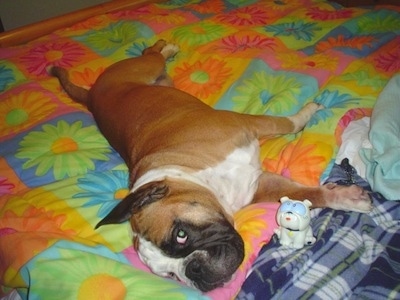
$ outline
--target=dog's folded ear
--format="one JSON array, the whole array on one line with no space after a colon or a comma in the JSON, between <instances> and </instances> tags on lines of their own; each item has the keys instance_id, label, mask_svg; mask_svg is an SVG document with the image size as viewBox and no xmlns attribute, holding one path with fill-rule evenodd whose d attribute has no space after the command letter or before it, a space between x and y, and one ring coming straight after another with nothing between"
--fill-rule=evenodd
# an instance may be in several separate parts
<instances>
[{"instance_id":1,"label":"dog's folded ear","mask_svg":"<svg viewBox=\"0 0 400 300\"><path fill-rule=\"evenodd\" d=\"M162 199L167 195L169 190L167 185L163 182L151 182L141 187L134 192L129 194L118 204L112 209L110 213L99 222L95 227L96 229L103 225L112 224L118 224L127 221L133 214L137 212L146 205L147 205Z\"/></svg>"}]
</instances>

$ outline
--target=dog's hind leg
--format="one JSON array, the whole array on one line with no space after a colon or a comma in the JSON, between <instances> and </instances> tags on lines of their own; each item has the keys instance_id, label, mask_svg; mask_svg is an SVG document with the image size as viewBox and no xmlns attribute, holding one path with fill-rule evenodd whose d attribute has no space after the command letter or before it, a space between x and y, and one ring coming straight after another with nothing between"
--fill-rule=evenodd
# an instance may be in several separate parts
<instances>
[{"instance_id":1,"label":"dog's hind leg","mask_svg":"<svg viewBox=\"0 0 400 300\"><path fill-rule=\"evenodd\" d=\"M160 39L154 45L147 48L142 52L144 56L145 55L152 53L161 53L165 60L169 59L175 55L179 52L179 48L176 44L168 43L164 40Z\"/></svg>"},{"instance_id":2,"label":"dog's hind leg","mask_svg":"<svg viewBox=\"0 0 400 300\"><path fill-rule=\"evenodd\" d=\"M159 53L163 56L165 61L172 57L176 55L177 52L179 52L179 48L178 46L174 44L168 43L164 40L163 41L162 39L157 41L154 45L143 50L143 55L146 55L154 53ZM165 69L164 69L162 73L158 76L153 85L168 86L173 86L173 82L171 78L167 73Z\"/></svg>"},{"instance_id":3,"label":"dog's hind leg","mask_svg":"<svg viewBox=\"0 0 400 300\"><path fill-rule=\"evenodd\" d=\"M288 196L289 198L301 200L308 199L313 203L313 207L329 207L335 209L363 212L367 212L371 210L371 201L367 192L360 187L355 185L349 186L341 186L331 183L321 186L311 187L303 185L292 180L276 174L265 172L260 176L258 189L254 197L253 202L277 202L282 196ZM307 103L299 112L292 116L285 117L263 116L255 117L256 121L252 120L248 123L259 138L269 137L274 134L296 133L303 129L314 113L324 106L314 103Z\"/></svg>"}]
</instances>

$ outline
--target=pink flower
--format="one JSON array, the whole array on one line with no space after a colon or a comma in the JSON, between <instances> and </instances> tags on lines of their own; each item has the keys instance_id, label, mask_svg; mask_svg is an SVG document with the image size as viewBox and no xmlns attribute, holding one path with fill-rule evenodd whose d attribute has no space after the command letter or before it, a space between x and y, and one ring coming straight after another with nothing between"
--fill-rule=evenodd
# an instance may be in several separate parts
<instances>
[{"instance_id":1,"label":"pink flower","mask_svg":"<svg viewBox=\"0 0 400 300\"><path fill-rule=\"evenodd\" d=\"M15 188L15 185L9 182L8 182L7 178L1 177L0 178L0 196L2 195L11 194L13 189Z\"/></svg>"},{"instance_id":2,"label":"pink flower","mask_svg":"<svg viewBox=\"0 0 400 300\"><path fill-rule=\"evenodd\" d=\"M323 21L327 20L346 19L351 18L353 12L351 9L333 10L328 10L322 9L318 7L311 7L306 14L308 16L315 20L323 20Z\"/></svg>"},{"instance_id":3,"label":"pink flower","mask_svg":"<svg viewBox=\"0 0 400 300\"><path fill-rule=\"evenodd\" d=\"M400 71L400 50L396 52L384 54L379 55L375 60L378 68L383 70L386 72L395 72Z\"/></svg>"},{"instance_id":4,"label":"pink flower","mask_svg":"<svg viewBox=\"0 0 400 300\"><path fill-rule=\"evenodd\" d=\"M25 64L29 73L36 75L41 75L46 74L46 68L51 65L59 66L64 67L69 67L73 66L73 63L78 61L85 54L84 50L79 45L72 42L67 42L61 43L49 42L51 43L42 44L36 47L34 47L24 56L20 58L21 62Z\"/></svg>"},{"instance_id":5,"label":"pink flower","mask_svg":"<svg viewBox=\"0 0 400 300\"><path fill-rule=\"evenodd\" d=\"M258 36L253 36L247 35L240 38L232 35L222 39L222 45L218 48L225 51L233 53L238 52L245 51L249 49L258 49L262 50L268 48L272 50L276 45L276 44L273 38L262 37Z\"/></svg>"}]
</instances>

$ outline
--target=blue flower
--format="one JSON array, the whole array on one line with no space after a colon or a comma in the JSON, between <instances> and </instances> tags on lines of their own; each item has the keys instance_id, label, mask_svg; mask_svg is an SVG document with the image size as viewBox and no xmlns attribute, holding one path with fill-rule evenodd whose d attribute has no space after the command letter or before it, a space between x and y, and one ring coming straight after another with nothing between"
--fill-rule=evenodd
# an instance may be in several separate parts
<instances>
[{"instance_id":1,"label":"blue flower","mask_svg":"<svg viewBox=\"0 0 400 300\"><path fill-rule=\"evenodd\" d=\"M81 207L87 207L96 205L100 205L100 207L97 216L101 218L105 217L118 203L128 192L127 186L128 182L128 175L127 171L115 170L101 173L89 173L86 177L78 179L78 186L84 191L74 195L73 198L88 198L88 201Z\"/></svg>"},{"instance_id":2,"label":"blue flower","mask_svg":"<svg viewBox=\"0 0 400 300\"><path fill-rule=\"evenodd\" d=\"M315 98L315 102L324 105L325 108L343 108L351 104L355 106L359 104L360 99L359 98L355 98L351 95L345 93L340 95L338 90L331 91L327 90L324 90L320 95Z\"/></svg>"},{"instance_id":3,"label":"blue flower","mask_svg":"<svg viewBox=\"0 0 400 300\"><path fill-rule=\"evenodd\" d=\"M126 55L129 57L137 57L142 55L143 50L147 48L149 46L144 42L140 43L133 43L126 51Z\"/></svg>"},{"instance_id":4,"label":"blue flower","mask_svg":"<svg viewBox=\"0 0 400 300\"><path fill-rule=\"evenodd\" d=\"M336 90L333 91L325 90L313 100L315 102L321 104L325 107L325 109L318 111L314 114L312 118L309 122L308 126L313 126L319 123L319 121L328 119L334 115L332 111L333 108L344 108L350 106L358 106L360 99L358 98L354 98L352 95L344 93L345 94L341 94Z\"/></svg>"},{"instance_id":5,"label":"blue flower","mask_svg":"<svg viewBox=\"0 0 400 300\"><path fill-rule=\"evenodd\" d=\"M274 33L274 36L293 36L295 39L300 40L311 41L314 36L315 31L321 30L321 28L316 26L316 23L306 23L302 20L289 23L284 23L275 25L271 25L265 26L265 31Z\"/></svg>"},{"instance_id":6,"label":"blue flower","mask_svg":"<svg viewBox=\"0 0 400 300\"><path fill-rule=\"evenodd\" d=\"M5 67L6 66L0 66L0 92L4 91L10 83L14 82L15 80L13 72L13 70Z\"/></svg>"}]
</instances>

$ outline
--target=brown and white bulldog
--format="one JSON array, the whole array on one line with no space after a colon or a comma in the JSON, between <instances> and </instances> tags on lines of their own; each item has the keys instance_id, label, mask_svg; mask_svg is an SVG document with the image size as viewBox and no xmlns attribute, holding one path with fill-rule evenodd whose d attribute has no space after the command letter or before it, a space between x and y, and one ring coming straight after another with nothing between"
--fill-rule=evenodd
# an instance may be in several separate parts
<instances>
[{"instance_id":1,"label":"brown and white bulldog","mask_svg":"<svg viewBox=\"0 0 400 300\"><path fill-rule=\"evenodd\" d=\"M298 199L310 199L315 207L325 207L362 212L370 212L371 202L367 193L355 185L346 187L333 184L315 187L304 186L278 175L262 171L259 159L259 139L301 131L315 111L324 108L314 103L309 103L296 114L288 117L246 115L228 111L215 110L189 94L171 87L172 83L165 71L165 60L177 53L178 47L161 40L143 51L143 55L118 62L108 68L98 79L90 90L79 87L69 81L67 70L54 66L50 72L59 79L64 89L74 100L87 106L104 136L125 161L129 169L130 179L130 192L97 226L120 223L129 220L136 236L135 245L141 258L156 274L173 277L202 291L209 291L228 282L244 258L244 243L234 227L232 214L247 204L263 201L277 201L283 196Z\"/></svg>"}]
</instances>

